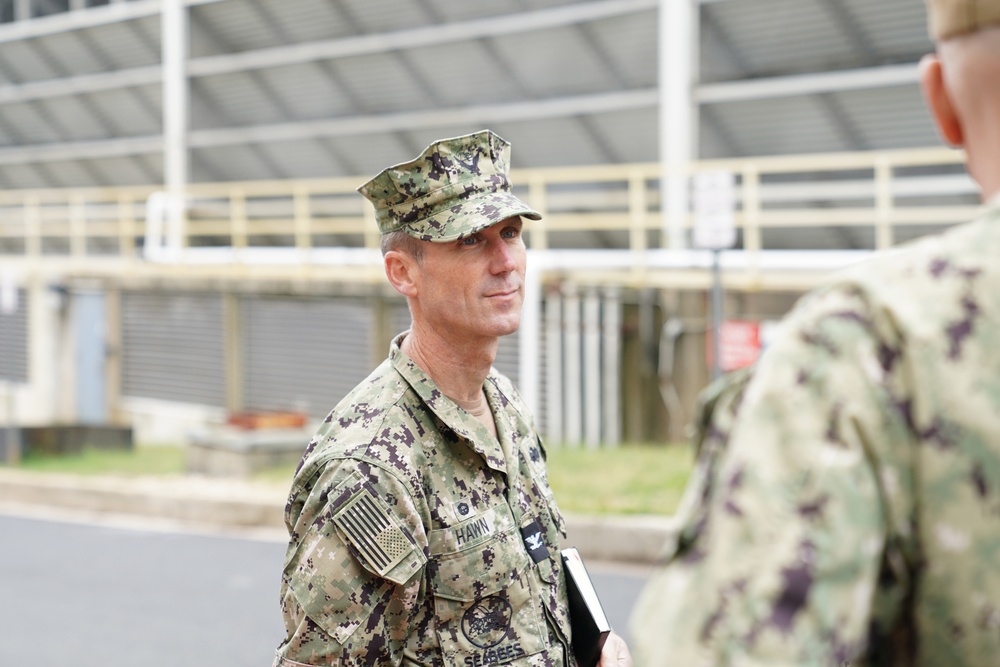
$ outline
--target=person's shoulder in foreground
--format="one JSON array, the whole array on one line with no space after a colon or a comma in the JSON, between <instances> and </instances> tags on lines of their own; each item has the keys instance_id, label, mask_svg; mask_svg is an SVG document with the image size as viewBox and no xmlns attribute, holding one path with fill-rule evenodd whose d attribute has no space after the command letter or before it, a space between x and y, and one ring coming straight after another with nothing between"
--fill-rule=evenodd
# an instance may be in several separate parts
<instances>
[{"instance_id":1,"label":"person's shoulder in foreground","mask_svg":"<svg viewBox=\"0 0 1000 667\"><path fill-rule=\"evenodd\" d=\"M698 431L699 465L686 492L677 533L632 619L637 661L640 665L993 665L1000 654L1000 573L995 566L1000 532L1000 209L995 198L977 220L854 268L803 299L781 325L779 333L754 370L724 380L705 393ZM981 25L1000 23L1000 2L942 2L932 5L936 34L959 39ZM970 150L970 170L990 196L999 185L988 173L1000 159ZM999 105L990 122L1000 131ZM930 62L922 74L938 76Z\"/></svg>"},{"instance_id":2,"label":"person's shoulder in foreground","mask_svg":"<svg viewBox=\"0 0 1000 667\"><path fill-rule=\"evenodd\" d=\"M981 220L843 276L839 281L802 299L757 367L725 378L704 395L698 439L699 461L686 492L668 566L656 575L632 621L638 664L734 664L753 659L768 664L824 665L861 664L862 654L873 660L877 652L911 640L920 627L924 652L935 642L956 652L973 643L983 620L996 614L1000 585L989 549L1000 537L1000 378L1000 261L1000 213L993 211ZM930 615L939 603L949 624L925 627L897 614L919 601ZM916 576L922 580L921 600L905 599ZM963 613L944 612L964 597L970 601Z\"/></svg>"}]
</instances>

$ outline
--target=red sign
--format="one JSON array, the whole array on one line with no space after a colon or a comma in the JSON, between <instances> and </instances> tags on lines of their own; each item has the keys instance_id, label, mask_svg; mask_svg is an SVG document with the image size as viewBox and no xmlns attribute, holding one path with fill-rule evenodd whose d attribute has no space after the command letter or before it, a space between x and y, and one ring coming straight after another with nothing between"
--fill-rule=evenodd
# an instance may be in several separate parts
<instances>
[{"instance_id":1,"label":"red sign","mask_svg":"<svg viewBox=\"0 0 1000 667\"><path fill-rule=\"evenodd\" d=\"M725 320L720 327L720 369L724 372L732 371L753 364L759 356L762 348L759 322L742 320ZM711 329L707 331L706 342L706 359L708 367L712 367L713 348L712 333Z\"/></svg>"}]
</instances>

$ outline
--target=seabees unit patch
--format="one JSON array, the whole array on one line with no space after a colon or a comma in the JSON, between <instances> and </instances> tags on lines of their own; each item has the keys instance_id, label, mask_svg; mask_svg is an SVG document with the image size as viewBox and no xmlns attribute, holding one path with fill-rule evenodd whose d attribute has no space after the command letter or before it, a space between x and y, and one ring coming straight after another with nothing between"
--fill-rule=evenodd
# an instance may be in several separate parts
<instances>
[{"instance_id":1,"label":"seabees unit patch","mask_svg":"<svg viewBox=\"0 0 1000 667\"><path fill-rule=\"evenodd\" d=\"M509 630L512 616L512 609L510 605L502 596L494 595L478 601L467 610L463 616L461 625L463 633L470 642L480 648L490 648L497 645L506 637Z\"/></svg>"},{"instance_id":2,"label":"seabees unit patch","mask_svg":"<svg viewBox=\"0 0 1000 667\"><path fill-rule=\"evenodd\" d=\"M502 664L523 656L525 652L510 629L513 618L513 611L509 602L501 595L492 595L476 602L464 614L461 621L461 629L464 636L476 649L472 654L464 657L464 664L471 667Z\"/></svg>"},{"instance_id":3,"label":"seabees unit patch","mask_svg":"<svg viewBox=\"0 0 1000 667\"><path fill-rule=\"evenodd\" d=\"M413 552L416 548L387 507L367 486L362 486L338 511L333 517L334 521L371 569L384 577L409 554Z\"/></svg>"}]
</instances>

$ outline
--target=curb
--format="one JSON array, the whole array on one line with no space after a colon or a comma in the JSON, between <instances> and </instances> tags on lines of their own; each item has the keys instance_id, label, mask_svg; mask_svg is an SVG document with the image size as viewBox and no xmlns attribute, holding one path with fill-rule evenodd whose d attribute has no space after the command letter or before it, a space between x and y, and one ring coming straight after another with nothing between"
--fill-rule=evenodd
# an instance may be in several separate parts
<instances>
[{"instance_id":1,"label":"curb","mask_svg":"<svg viewBox=\"0 0 1000 667\"><path fill-rule=\"evenodd\" d=\"M90 477L0 470L0 504L111 515L126 515L218 527L224 529L262 528L284 530L284 489L251 485L225 478L126 478ZM628 516L597 517L567 514L566 518L567 546L576 546L587 560L643 564L654 563L671 529L672 520L666 517Z\"/></svg>"},{"instance_id":2,"label":"curb","mask_svg":"<svg viewBox=\"0 0 1000 667\"><path fill-rule=\"evenodd\" d=\"M238 492L231 483L220 482L220 486L214 489L203 483L192 484L180 479L155 480L122 478L92 478L63 475L23 474L0 470L0 502L101 513L140 516L218 526L284 528L283 518L284 500L280 494L259 490Z\"/></svg>"},{"instance_id":3,"label":"curb","mask_svg":"<svg viewBox=\"0 0 1000 667\"><path fill-rule=\"evenodd\" d=\"M569 514L565 516L567 537L564 546L575 546L586 560L642 564L649 565L657 562L669 535L673 532L674 520L668 517L648 516L585 516Z\"/></svg>"}]
</instances>

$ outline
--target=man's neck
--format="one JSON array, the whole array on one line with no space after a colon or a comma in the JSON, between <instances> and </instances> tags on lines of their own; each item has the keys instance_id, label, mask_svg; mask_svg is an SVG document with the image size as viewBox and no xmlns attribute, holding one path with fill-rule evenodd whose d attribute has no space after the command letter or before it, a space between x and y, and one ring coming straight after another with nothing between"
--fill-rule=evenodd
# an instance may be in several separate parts
<instances>
[{"instance_id":1,"label":"man's neck","mask_svg":"<svg viewBox=\"0 0 1000 667\"><path fill-rule=\"evenodd\" d=\"M483 385L495 358L498 343L496 338L487 338L480 341L455 343L415 326L404 339L401 346L402 351L430 377L441 392L460 406L482 420L481 415L491 416L483 389Z\"/></svg>"}]
</instances>

